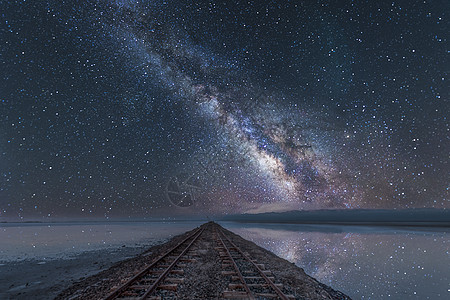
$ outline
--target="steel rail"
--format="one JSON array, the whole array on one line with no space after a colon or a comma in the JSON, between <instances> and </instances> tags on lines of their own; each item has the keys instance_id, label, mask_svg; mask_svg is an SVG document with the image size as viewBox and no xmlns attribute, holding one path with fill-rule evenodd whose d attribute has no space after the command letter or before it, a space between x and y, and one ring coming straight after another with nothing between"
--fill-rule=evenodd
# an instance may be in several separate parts
<instances>
[{"instance_id":1,"label":"steel rail","mask_svg":"<svg viewBox=\"0 0 450 300\"><path fill-rule=\"evenodd\" d=\"M182 252L165 270L153 284L144 294L140 299L145 299L156 289L159 284L176 264L181 258L189 249L198 238L202 233L203 233L204 229L203 227L201 230L193 239L189 244Z\"/></svg>"},{"instance_id":2,"label":"steel rail","mask_svg":"<svg viewBox=\"0 0 450 300\"><path fill-rule=\"evenodd\" d=\"M179 247L193 237L193 240L186 248L182 253L183 254L188 250L196 239L197 239L205 229L200 227L192 234L187 237L160 257L154 261L148 266L130 279L125 283L115 290L108 295L104 300L110 300L115 299L119 296L124 292L137 281L148 273L153 267L171 254L179 248ZM180 254L176 259L177 263L180 258ZM173 262L168 268L175 266ZM163 274L167 275L167 269ZM161 275L157 280L160 282Z\"/></svg>"},{"instance_id":3,"label":"steel rail","mask_svg":"<svg viewBox=\"0 0 450 300\"><path fill-rule=\"evenodd\" d=\"M225 244L219 233L217 233L218 238L220 242L225 250L228 256L228 257L232 263L236 273L238 276L245 290L248 295L249 299L253 299L252 300L256 299L252 292L251 292L240 271L238 266L237 265L228 248Z\"/></svg>"},{"instance_id":4,"label":"steel rail","mask_svg":"<svg viewBox=\"0 0 450 300\"><path fill-rule=\"evenodd\" d=\"M271 279L267 277L264 273L257 265L257 264L252 261L250 257L249 257L238 247L229 239L221 229L219 229L221 233L225 238L242 256L256 268L261 276L266 282L277 294L281 299L285 300L289 300L289 299L281 290L281 289L276 286Z\"/></svg>"}]
</instances>

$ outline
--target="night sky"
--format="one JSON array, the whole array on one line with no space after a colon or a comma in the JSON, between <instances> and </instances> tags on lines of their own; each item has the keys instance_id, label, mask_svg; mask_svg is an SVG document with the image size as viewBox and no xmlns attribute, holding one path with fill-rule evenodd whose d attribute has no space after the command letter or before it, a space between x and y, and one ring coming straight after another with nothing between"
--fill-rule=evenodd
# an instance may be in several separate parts
<instances>
[{"instance_id":1,"label":"night sky","mask_svg":"<svg viewBox=\"0 0 450 300\"><path fill-rule=\"evenodd\" d=\"M51 1L0 1L0 219L99 218L128 218L211 215L298 209L415 208L449 208L449 84L449 1L310 1Z\"/></svg>"}]
</instances>

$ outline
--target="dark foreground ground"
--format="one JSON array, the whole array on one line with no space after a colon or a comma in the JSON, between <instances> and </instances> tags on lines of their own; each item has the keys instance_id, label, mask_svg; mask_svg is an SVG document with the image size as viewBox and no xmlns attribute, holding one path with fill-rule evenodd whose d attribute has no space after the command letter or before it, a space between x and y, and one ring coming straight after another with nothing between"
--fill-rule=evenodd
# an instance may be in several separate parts
<instances>
[{"instance_id":1,"label":"dark foreground ground","mask_svg":"<svg viewBox=\"0 0 450 300\"><path fill-rule=\"evenodd\" d=\"M125 259L137 256L150 247L157 243L153 242L146 245L132 245L128 246L124 245L119 248L106 249L89 251L73 256L49 260L35 259L28 259L10 262L0 263L0 300L43 300L52 299L56 296L63 290L71 286L78 281L108 269L111 266ZM166 242L166 239L161 239L159 244Z\"/></svg>"},{"instance_id":2,"label":"dark foreground ground","mask_svg":"<svg viewBox=\"0 0 450 300\"><path fill-rule=\"evenodd\" d=\"M119 262L108 269L79 281L58 295L56 299L102 299L114 289L122 284L145 267L149 263L173 247L193 231L189 231L172 239L166 243L152 247L138 256ZM235 244L259 262L265 264L266 268L272 271L277 281L287 287L290 293L298 299L350 299L349 297L319 282L305 273L302 269L245 239L222 228ZM212 227L210 226L205 229L203 236L199 241L200 245L199 257L196 262L188 265L185 269L185 282L180 284L177 292L179 299L221 299L222 292L227 289L227 282L221 273L221 263L212 234Z\"/></svg>"}]
</instances>

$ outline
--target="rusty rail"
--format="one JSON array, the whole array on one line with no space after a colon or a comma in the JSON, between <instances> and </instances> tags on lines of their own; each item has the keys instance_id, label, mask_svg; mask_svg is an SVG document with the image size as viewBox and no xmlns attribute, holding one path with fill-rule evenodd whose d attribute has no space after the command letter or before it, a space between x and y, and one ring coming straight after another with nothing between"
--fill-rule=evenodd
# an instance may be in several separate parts
<instances>
[{"instance_id":1,"label":"rusty rail","mask_svg":"<svg viewBox=\"0 0 450 300\"><path fill-rule=\"evenodd\" d=\"M251 258L247 255L234 243L229 239L221 229L219 229L218 240L223 246L227 255L231 261L241 282L242 286L248 294L250 299L262 298L271 297L272 295L262 295L255 292L251 291L250 286L245 280L236 262L234 257L230 254L230 249L232 249L239 253L242 258L247 262L251 264L257 271L260 277L266 282L266 286L270 287L275 293L273 295L280 299L285 300L289 300L296 297L286 295L264 272ZM231 246L230 248L226 245L221 237L221 234ZM233 298L233 294L229 296Z\"/></svg>"},{"instance_id":2,"label":"rusty rail","mask_svg":"<svg viewBox=\"0 0 450 300\"><path fill-rule=\"evenodd\" d=\"M171 262L154 282L150 285L144 285L138 287L145 288L144 294L139 296L135 297L135 299L145 299L153 293L164 280L169 273L187 252L198 238L203 232L205 227L197 229L194 233L187 237L152 263L121 286L109 294L104 300L110 300L119 298L119 297L132 288L134 284L139 282L155 268L158 264L163 262L167 258L171 255L180 250L181 246L187 243L189 244L181 251L181 253L176 255L175 259Z\"/></svg>"},{"instance_id":3,"label":"rusty rail","mask_svg":"<svg viewBox=\"0 0 450 300\"><path fill-rule=\"evenodd\" d=\"M244 288L248 298L254 300L252 299L256 299L246 283L243 276L239 269L228 248L225 244L219 233L216 232L218 241L222 246L224 248L226 255L227 253L228 258L232 263L235 272L239 278L240 281Z\"/></svg>"}]
</instances>

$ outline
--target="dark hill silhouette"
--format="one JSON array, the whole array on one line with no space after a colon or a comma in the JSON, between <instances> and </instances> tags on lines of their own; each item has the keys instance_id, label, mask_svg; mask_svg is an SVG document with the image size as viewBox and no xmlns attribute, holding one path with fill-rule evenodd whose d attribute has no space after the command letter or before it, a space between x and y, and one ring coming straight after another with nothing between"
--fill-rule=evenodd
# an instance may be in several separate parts
<instances>
[{"instance_id":1,"label":"dark hill silhouette","mask_svg":"<svg viewBox=\"0 0 450 300\"><path fill-rule=\"evenodd\" d=\"M223 221L231 221L255 223L278 223L309 224L353 224L357 225L361 224L374 225L390 225L413 226L437 226L450 227L450 210L430 209L415 209L395 210L373 209L375 210L363 209L349 209L347 210L324 210L302 211L275 212L255 214L240 214L223 217Z\"/></svg>"}]
</instances>

